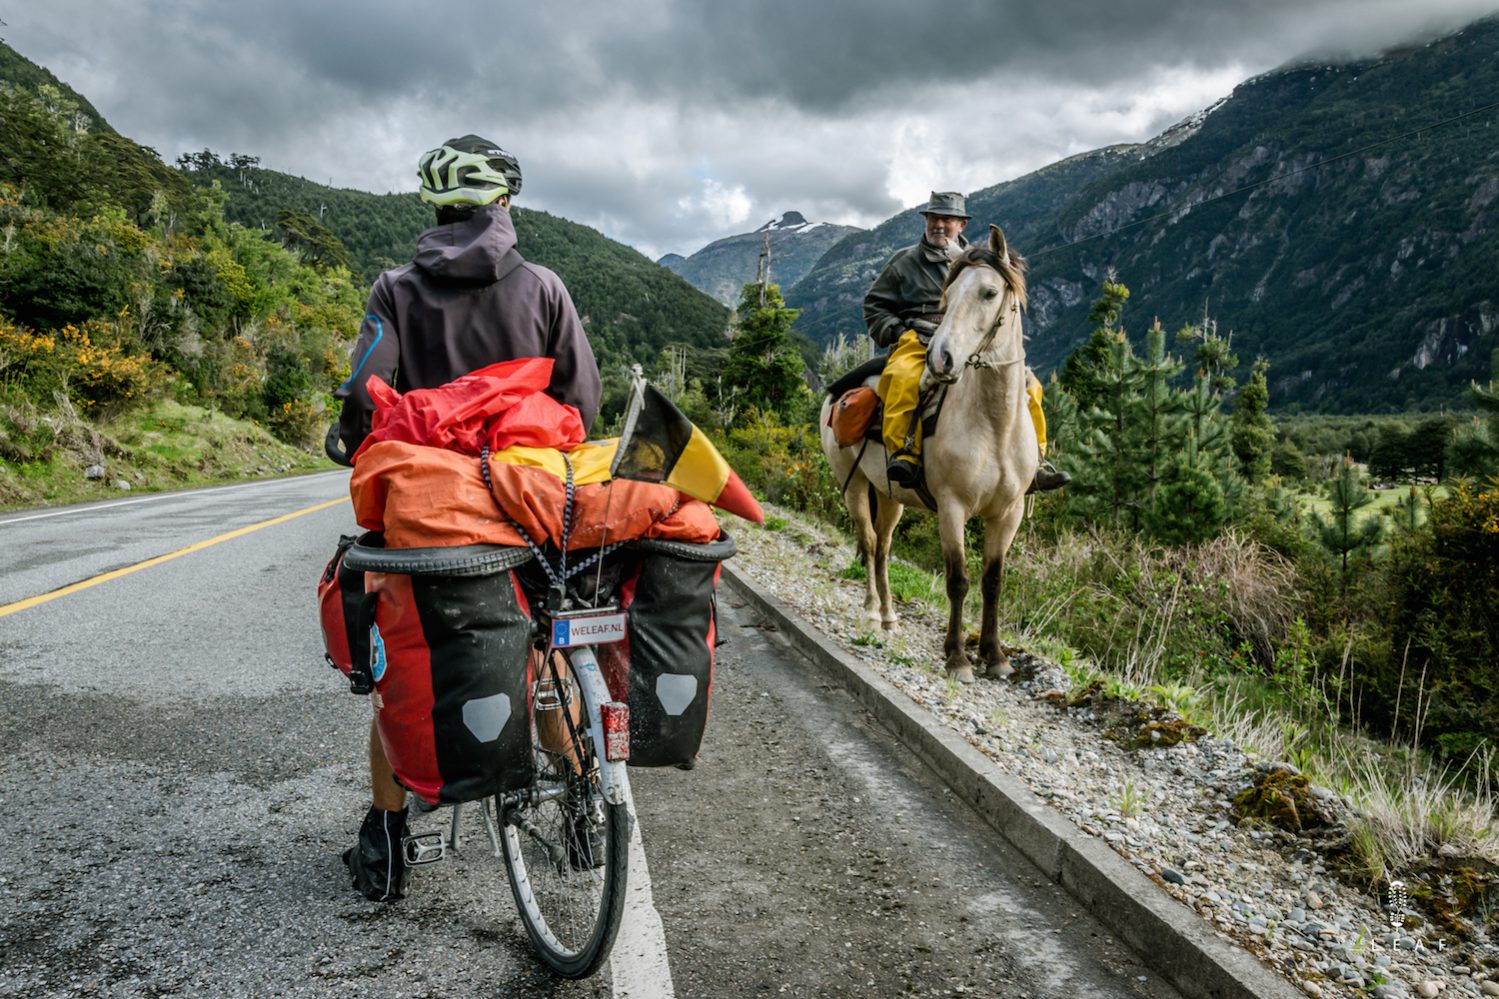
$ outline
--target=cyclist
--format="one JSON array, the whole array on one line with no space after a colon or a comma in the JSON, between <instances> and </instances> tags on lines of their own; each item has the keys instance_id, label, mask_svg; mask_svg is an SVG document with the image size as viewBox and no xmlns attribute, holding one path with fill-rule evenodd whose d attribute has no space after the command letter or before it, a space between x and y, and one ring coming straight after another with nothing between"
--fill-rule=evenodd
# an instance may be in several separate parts
<instances>
[{"instance_id":1,"label":"cyclist","mask_svg":"<svg viewBox=\"0 0 1499 999\"><path fill-rule=\"evenodd\" d=\"M940 299L952 252L961 251L969 245L962 233L969 219L964 196L958 192L933 192L922 210L925 231L918 243L895 252L864 297L864 316L869 334L880 347L892 348L877 389L884 406L883 435L889 458L886 474L890 483L910 488L920 479L921 430L916 416L920 376L925 363L926 345L941 322ZM1045 421L1041 406L1041 382L1027 369L1029 404L1043 461L1028 491L1054 490L1070 482L1071 476L1044 462L1046 448Z\"/></svg>"},{"instance_id":2,"label":"cyclist","mask_svg":"<svg viewBox=\"0 0 1499 999\"><path fill-rule=\"evenodd\" d=\"M343 400L338 435L351 456L370 432L373 405L365 385L370 375L378 375L401 391L436 387L490 364L523 357L552 357L555 362L548 395L577 408L586 431L597 413L602 386L595 358L569 293L555 273L520 257L509 207L522 185L517 158L489 140L471 134L448 140L419 159L420 197L435 207L437 225L420 234L412 263L383 272L373 285L351 361L352 375L334 394ZM361 826L357 845L343 854L357 890L373 901L392 901L405 893L402 839L406 834L405 791L396 781L373 722L368 735L372 804Z\"/></svg>"}]
</instances>

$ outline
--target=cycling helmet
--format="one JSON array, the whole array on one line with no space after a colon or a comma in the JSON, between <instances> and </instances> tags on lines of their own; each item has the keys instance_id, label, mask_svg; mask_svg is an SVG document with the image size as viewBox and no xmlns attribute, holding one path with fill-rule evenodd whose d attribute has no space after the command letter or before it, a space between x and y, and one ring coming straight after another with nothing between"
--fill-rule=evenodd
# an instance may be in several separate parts
<instances>
[{"instance_id":1,"label":"cycling helmet","mask_svg":"<svg viewBox=\"0 0 1499 999\"><path fill-rule=\"evenodd\" d=\"M424 154L418 162L418 175L421 181L420 196L422 200L440 207L458 204L487 205L506 195L516 195L520 192L522 178L518 163L514 156L489 140L470 134L462 137L448 140L440 147Z\"/></svg>"}]
</instances>

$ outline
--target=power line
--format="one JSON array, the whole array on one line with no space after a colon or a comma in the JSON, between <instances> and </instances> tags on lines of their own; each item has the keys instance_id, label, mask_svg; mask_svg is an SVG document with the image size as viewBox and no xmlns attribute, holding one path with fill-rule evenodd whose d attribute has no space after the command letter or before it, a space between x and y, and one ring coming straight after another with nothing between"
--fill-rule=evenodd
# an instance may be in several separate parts
<instances>
[{"instance_id":1,"label":"power line","mask_svg":"<svg viewBox=\"0 0 1499 999\"><path fill-rule=\"evenodd\" d=\"M1499 102L1495 102L1409 131L1372 142L1357 148L1264 180L1243 186L1194 204L1174 207L1163 212L1067 243L1055 245L1028 255L1029 260L1057 251L1077 246L1090 241L1107 237L1122 231L1193 210L1256 188L1279 182L1309 171L1361 154L1375 148L1408 138L1480 114L1499 108Z\"/></svg>"}]
</instances>

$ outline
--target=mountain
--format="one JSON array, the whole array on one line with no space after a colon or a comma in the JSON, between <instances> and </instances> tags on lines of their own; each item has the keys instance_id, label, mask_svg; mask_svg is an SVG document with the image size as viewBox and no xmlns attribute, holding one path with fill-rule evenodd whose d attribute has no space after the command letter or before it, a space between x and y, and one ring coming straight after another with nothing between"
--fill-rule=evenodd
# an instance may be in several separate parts
<instances>
[{"instance_id":1,"label":"mountain","mask_svg":"<svg viewBox=\"0 0 1499 999\"><path fill-rule=\"evenodd\" d=\"M724 307L635 250L569 220L517 205L512 210L520 251L528 259L556 271L569 289L602 366L638 363L651 366L668 343L705 347L721 346L729 315ZM417 235L433 224L433 211L413 193L377 195L355 190L334 188L259 166L257 158L235 155L224 161L209 151L182 157L179 162L195 186L208 186L217 180L227 196L225 217L246 226L275 232L285 211L309 216L333 234L347 251L352 270L367 285L384 269L409 261Z\"/></svg>"},{"instance_id":2,"label":"mountain","mask_svg":"<svg viewBox=\"0 0 1499 999\"><path fill-rule=\"evenodd\" d=\"M738 301L743 285L756 279L760 257L767 244L770 250L772 280L788 289L808 272L828 248L848 236L862 232L859 228L822 222L809 223L801 213L788 210L779 219L767 222L754 231L717 240L688 257L670 253L657 261L726 305L733 306Z\"/></svg>"},{"instance_id":3,"label":"mountain","mask_svg":"<svg viewBox=\"0 0 1499 999\"><path fill-rule=\"evenodd\" d=\"M1268 356L1275 404L1336 411L1396 410L1450 405L1473 378L1488 378L1491 353L1499 343L1499 112L1490 106L1499 90L1499 18L1487 18L1445 38L1349 63L1291 66L1244 82L1229 97L1147 143L1084 154L970 195L970 238L981 239L990 221L1004 226L1012 247L1031 257L1030 354L1038 368L1054 367L1089 334L1087 311L1110 270L1133 291L1124 323L1137 336L1157 317L1172 330L1209 312L1241 357ZM797 328L821 343L840 332L863 334L858 302L889 254L920 235L914 209L834 246L787 294L789 305L805 310Z\"/></svg>"}]
</instances>

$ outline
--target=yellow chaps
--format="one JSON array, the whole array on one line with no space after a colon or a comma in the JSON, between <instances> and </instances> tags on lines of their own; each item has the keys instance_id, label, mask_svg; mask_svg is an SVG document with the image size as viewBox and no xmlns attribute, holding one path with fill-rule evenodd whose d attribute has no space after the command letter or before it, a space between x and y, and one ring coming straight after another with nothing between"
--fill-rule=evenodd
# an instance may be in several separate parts
<instances>
[{"instance_id":1,"label":"yellow chaps","mask_svg":"<svg viewBox=\"0 0 1499 999\"><path fill-rule=\"evenodd\" d=\"M902 452L917 460L921 451L921 426L914 416L918 402L920 377L925 363L926 347L913 330L907 330L900 338L886 362L877 389L884 406L882 432L888 454L893 458ZM1047 449L1046 426L1042 405L1042 385L1027 367L1027 384L1028 406L1036 431L1040 453L1044 457ZM909 446L905 443L909 432L912 438Z\"/></svg>"}]
</instances>

